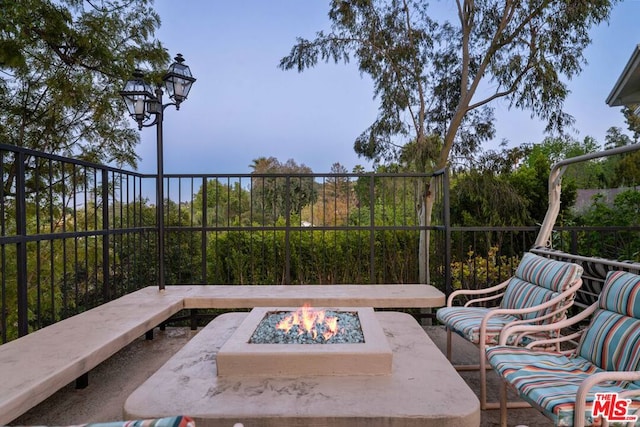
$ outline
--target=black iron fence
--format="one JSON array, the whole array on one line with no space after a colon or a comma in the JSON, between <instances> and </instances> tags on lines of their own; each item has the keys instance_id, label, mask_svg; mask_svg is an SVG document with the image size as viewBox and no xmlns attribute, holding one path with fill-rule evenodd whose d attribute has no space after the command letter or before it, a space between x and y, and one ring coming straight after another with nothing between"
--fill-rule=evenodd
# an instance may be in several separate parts
<instances>
[{"instance_id":1,"label":"black iron fence","mask_svg":"<svg viewBox=\"0 0 640 427\"><path fill-rule=\"evenodd\" d=\"M533 246L539 227L450 227L448 223L448 176L444 171L434 174L309 174L165 175L164 190L165 237L164 270L166 285L195 284L231 284L238 285L366 283L420 283L420 263L428 262L429 282L448 293L455 288L479 288L498 283L511 275L523 253ZM156 286L159 278L155 189L156 177L0 144L0 168L2 175L0 190L0 338L2 343L145 286ZM556 227L553 237L553 247L575 253L618 259L638 259L640 252L640 227ZM428 219L423 204L427 194L434 206ZM428 249L428 257L419 258L421 244Z\"/></svg>"},{"instance_id":2,"label":"black iron fence","mask_svg":"<svg viewBox=\"0 0 640 427\"><path fill-rule=\"evenodd\" d=\"M419 281L419 242L429 239L438 286L444 287L444 260L447 255L445 212L448 187L445 171L434 174L313 174L165 175L164 219L165 227L165 284L217 284L256 285L318 283L415 283ZM159 278L155 189L156 177L0 144L0 169L2 173L0 192L0 335L2 343L143 287L157 285ZM420 207L428 193L434 206L429 222Z\"/></svg>"},{"instance_id":3,"label":"black iron fence","mask_svg":"<svg viewBox=\"0 0 640 427\"><path fill-rule=\"evenodd\" d=\"M0 191L0 337L4 342L127 293L154 276L154 262L139 257L155 244L155 219L145 213L147 201L143 196L149 184L153 190L154 177L10 146L0 145L0 168L2 175Z\"/></svg>"},{"instance_id":4,"label":"black iron fence","mask_svg":"<svg viewBox=\"0 0 640 427\"><path fill-rule=\"evenodd\" d=\"M166 210L166 255L167 283L277 284L386 283L417 283L419 279L418 249L421 237L428 238L439 254L444 254L445 234L444 200L447 190L445 173L432 174L303 174L167 175L165 185L169 200ZM435 207L428 223L420 213L420 208L428 185Z\"/></svg>"}]
</instances>

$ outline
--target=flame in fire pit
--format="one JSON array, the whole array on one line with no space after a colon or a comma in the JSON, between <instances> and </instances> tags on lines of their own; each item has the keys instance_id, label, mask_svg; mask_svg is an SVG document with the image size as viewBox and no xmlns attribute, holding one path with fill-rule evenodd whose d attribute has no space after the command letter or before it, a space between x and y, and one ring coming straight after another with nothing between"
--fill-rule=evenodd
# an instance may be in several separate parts
<instances>
[{"instance_id":1,"label":"flame in fire pit","mask_svg":"<svg viewBox=\"0 0 640 427\"><path fill-rule=\"evenodd\" d=\"M282 330L287 334L294 326L298 326L298 334L309 333L314 340L318 335L318 331L323 330L322 335L325 340L328 340L338 332L338 321L337 317L327 316L325 310L315 310L307 304L289 315L276 324L276 329ZM323 326L318 329L318 325Z\"/></svg>"}]
</instances>

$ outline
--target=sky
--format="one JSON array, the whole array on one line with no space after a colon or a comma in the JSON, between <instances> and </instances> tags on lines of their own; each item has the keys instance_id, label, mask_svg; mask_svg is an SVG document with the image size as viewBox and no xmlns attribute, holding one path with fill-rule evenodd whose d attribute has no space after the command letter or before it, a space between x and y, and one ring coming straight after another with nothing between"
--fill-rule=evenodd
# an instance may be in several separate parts
<instances>
[{"instance_id":1,"label":"sky","mask_svg":"<svg viewBox=\"0 0 640 427\"><path fill-rule=\"evenodd\" d=\"M156 34L172 57L181 52L196 79L188 98L177 111L171 106L164 111L164 173L250 173L253 159L272 156L283 162L292 159L311 168L315 173L327 173L337 161L350 171L358 164L371 171L371 163L354 152L353 142L377 117L378 102L373 97L373 85L369 78L360 74L355 63L346 64L322 63L301 73L278 69L280 58L288 55L298 36L313 40L316 31L330 29L329 0L191 0L187 1L155 0L155 7L163 22ZM614 6L609 22L591 29L592 43L584 53L588 62L581 74L568 83L571 93L565 103L565 110L576 118L574 137L581 140L590 135L603 146L606 132L612 125L627 129L619 107L608 107L605 101L640 39L640 0L626 0ZM545 124L530 117L530 113L508 109L504 102L495 103L496 137L483 148L494 149L505 139L512 146L543 141ZM138 172L156 173L156 136L155 127L141 130L141 142L136 149L139 156ZM432 0L431 5L441 13L456 13L453 0Z\"/></svg>"}]
</instances>

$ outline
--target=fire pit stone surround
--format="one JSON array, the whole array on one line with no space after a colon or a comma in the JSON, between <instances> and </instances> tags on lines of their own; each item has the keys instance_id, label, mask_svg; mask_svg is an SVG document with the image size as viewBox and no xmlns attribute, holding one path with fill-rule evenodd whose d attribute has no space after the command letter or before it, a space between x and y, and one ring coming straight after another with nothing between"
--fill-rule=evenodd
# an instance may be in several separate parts
<instances>
[{"instance_id":1,"label":"fire pit stone surround","mask_svg":"<svg viewBox=\"0 0 640 427\"><path fill-rule=\"evenodd\" d=\"M285 311L295 312L299 308L283 307L258 307L253 309L230 338L222 345L217 355L218 376L262 376L335 375L390 375L392 368L392 351L382 328L372 307L344 307L323 309L339 312L353 312L357 314L365 341L360 343L309 344L255 344L249 342L252 335L260 323L269 313Z\"/></svg>"}]
</instances>

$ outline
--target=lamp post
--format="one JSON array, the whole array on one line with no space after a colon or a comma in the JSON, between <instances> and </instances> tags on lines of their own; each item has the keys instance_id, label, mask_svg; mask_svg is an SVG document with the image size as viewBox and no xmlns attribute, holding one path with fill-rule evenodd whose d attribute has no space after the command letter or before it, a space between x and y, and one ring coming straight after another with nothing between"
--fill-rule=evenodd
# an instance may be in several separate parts
<instances>
[{"instance_id":1,"label":"lamp post","mask_svg":"<svg viewBox=\"0 0 640 427\"><path fill-rule=\"evenodd\" d=\"M126 83L124 89L120 93L124 100L131 117L138 123L138 128L156 126L157 138L157 167L156 190L156 222L158 230L158 283L160 291L165 288L164 252L164 192L163 183L164 179L163 164L163 122L164 110L171 105L175 106L178 111L180 105L187 97L192 85L196 80L192 75L189 67L183 63L184 59L181 54L177 54L167 72L162 78L166 90L172 102L166 104L162 104L163 91L162 84L158 83L154 90L144 79L144 75L141 70L136 69L132 78ZM151 115L155 116L150 123Z\"/></svg>"}]
</instances>

